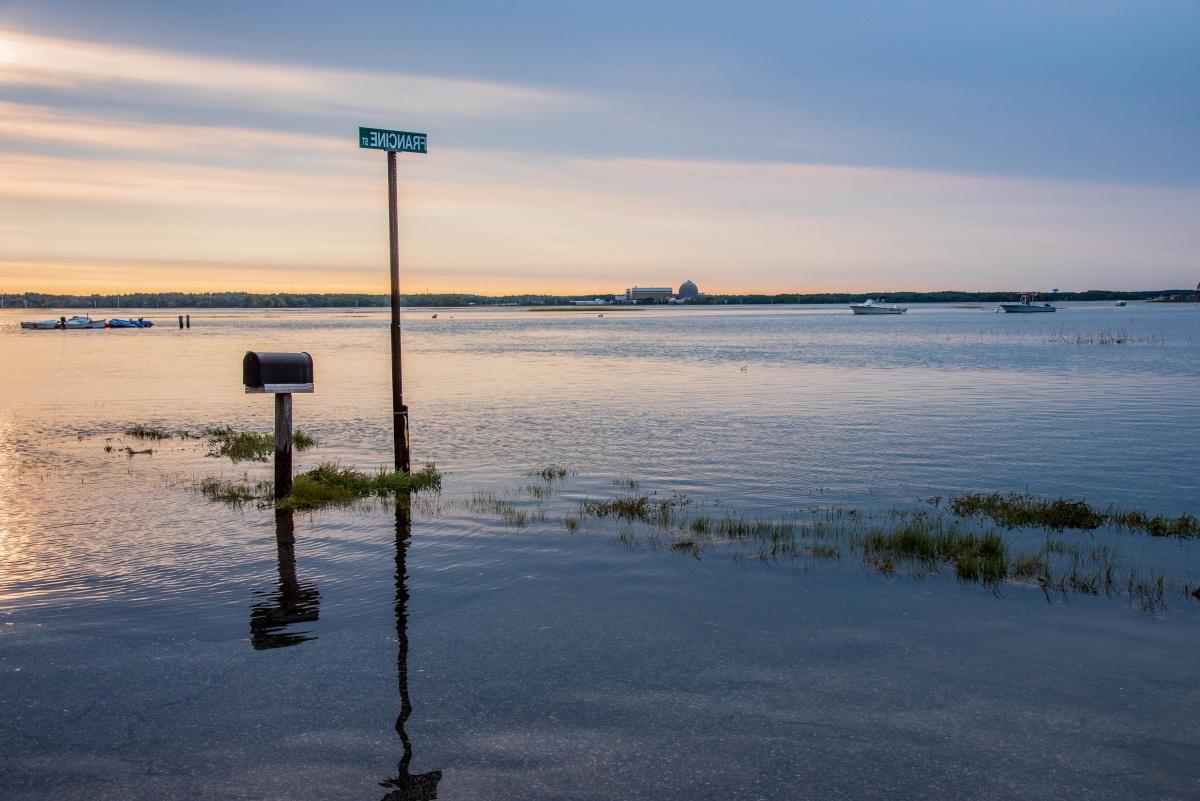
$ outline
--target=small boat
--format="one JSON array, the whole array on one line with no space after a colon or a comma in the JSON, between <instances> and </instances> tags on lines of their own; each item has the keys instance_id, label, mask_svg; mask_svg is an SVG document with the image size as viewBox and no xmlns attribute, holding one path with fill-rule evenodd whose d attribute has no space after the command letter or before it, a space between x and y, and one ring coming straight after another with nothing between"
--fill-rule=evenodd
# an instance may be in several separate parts
<instances>
[{"instance_id":1,"label":"small boat","mask_svg":"<svg viewBox=\"0 0 1200 801\"><path fill-rule=\"evenodd\" d=\"M51 320L37 321L25 321L20 323L22 329L41 330L50 330L59 328L61 323L56 319Z\"/></svg>"},{"instance_id":2,"label":"small boat","mask_svg":"<svg viewBox=\"0 0 1200 801\"><path fill-rule=\"evenodd\" d=\"M114 318L108 320L108 328L149 328L153 326L153 322L144 318L132 319L124 319Z\"/></svg>"},{"instance_id":3,"label":"small boat","mask_svg":"<svg viewBox=\"0 0 1200 801\"><path fill-rule=\"evenodd\" d=\"M1119 300L1114 304L1118 307L1125 307L1127 306L1127 302L1123 300Z\"/></svg>"},{"instance_id":4,"label":"small boat","mask_svg":"<svg viewBox=\"0 0 1200 801\"><path fill-rule=\"evenodd\" d=\"M85 315L77 315L67 319L62 323L62 327L68 330L97 329L102 329L106 327L106 323L104 319L95 320Z\"/></svg>"},{"instance_id":5,"label":"small boat","mask_svg":"<svg viewBox=\"0 0 1200 801\"><path fill-rule=\"evenodd\" d=\"M1033 303L1034 295L1030 293L1021 294L1020 302L1016 303L1001 303L1000 308L1007 313L1033 313L1054 312L1058 310L1049 303L1037 304Z\"/></svg>"},{"instance_id":6,"label":"small boat","mask_svg":"<svg viewBox=\"0 0 1200 801\"><path fill-rule=\"evenodd\" d=\"M876 299L868 299L862 303L850 304L850 307L854 314L859 315L900 314L906 313L907 307L886 304L884 297Z\"/></svg>"}]
</instances>

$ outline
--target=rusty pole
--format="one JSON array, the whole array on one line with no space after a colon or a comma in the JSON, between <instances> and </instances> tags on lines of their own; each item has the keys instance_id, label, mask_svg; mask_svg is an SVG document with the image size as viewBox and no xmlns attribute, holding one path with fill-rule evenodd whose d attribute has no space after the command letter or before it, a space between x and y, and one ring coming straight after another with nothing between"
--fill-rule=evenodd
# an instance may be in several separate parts
<instances>
[{"instance_id":1,"label":"rusty pole","mask_svg":"<svg viewBox=\"0 0 1200 801\"><path fill-rule=\"evenodd\" d=\"M410 460L408 410L403 401L402 372L402 353L399 284L397 181L396 151L388 151L389 226L390 230L391 327L390 334L392 377L395 470L410 473Z\"/></svg>"}]
</instances>

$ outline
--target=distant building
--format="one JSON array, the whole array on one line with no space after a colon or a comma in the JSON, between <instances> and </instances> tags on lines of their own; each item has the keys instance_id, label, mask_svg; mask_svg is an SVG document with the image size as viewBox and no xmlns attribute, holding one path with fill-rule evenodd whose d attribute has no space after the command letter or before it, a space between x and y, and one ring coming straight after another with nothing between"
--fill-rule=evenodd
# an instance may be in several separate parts
<instances>
[{"instance_id":1,"label":"distant building","mask_svg":"<svg viewBox=\"0 0 1200 801\"><path fill-rule=\"evenodd\" d=\"M685 280L680 286L677 295L678 299L682 301L686 301L697 298L701 294L696 284L690 280Z\"/></svg>"},{"instance_id":2,"label":"distant building","mask_svg":"<svg viewBox=\"0 0 1200 801\"><path fill-rule=\"evenodd\" d=\"M671 300L674 294L672 288L668 287L632 287L627 289L626 294L627 300L631 301L648 300L664 302Z\"/></svg>"}]
</instances>

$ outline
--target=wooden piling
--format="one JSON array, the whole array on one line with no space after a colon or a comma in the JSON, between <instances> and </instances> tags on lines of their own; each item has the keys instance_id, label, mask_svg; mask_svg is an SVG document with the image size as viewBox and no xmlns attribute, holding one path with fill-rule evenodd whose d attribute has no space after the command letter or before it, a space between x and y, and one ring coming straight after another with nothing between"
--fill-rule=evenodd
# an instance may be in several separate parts
<instances>
[{"instance_id":1,"label":"wooden piling","mask_svg":"<svg viewBox=\"0 0 1200 801\"><path fill-rule=\"evenodd\" d=\"M286 497L290 492L292 484L292 452L293 448L292 431L292 393L275 393L275 471L274 498L279 499Z\"/></svg>"},{"instance_id":2,"label":"wooden piling","mask_svg":"<svg viewBox=\"0 0 1200 801\"><path fill-rule=\"evenodd\" d=\"M186 328L190 330L190 314L186 314L188 315L185 315L186 319Z\"/></svg>"},{"instance_id":3,"label":"wooden piling","mask_svg":"<svg viewBox=\"0 0 1200 801\"><path fill-rule=\"evenodd\" d=\"M183 314L178 316L178 322L179 328L181 331L184 327L184 318Z\"/></svg>"}]
</instances>

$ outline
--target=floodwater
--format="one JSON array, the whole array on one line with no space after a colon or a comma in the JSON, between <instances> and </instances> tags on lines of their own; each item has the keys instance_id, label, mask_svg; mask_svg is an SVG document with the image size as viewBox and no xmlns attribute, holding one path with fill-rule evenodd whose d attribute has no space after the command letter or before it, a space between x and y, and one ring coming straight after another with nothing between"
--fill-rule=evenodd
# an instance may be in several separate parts
<instances>
[{"instance_id":1,"label":"floodwater","mask_svg":"<svg viewBox=\"0 0 1200 801\"><path fill-rule=\"evenodd\" d=\"M308 350L316 361L316 393L295 396L296 423L321 443L297 455L297 471L331 460L372 470L391 461L386 310L193 311L193 329L177 330L173 313L149 311L155 330L21 331L16 322L59 313L0 311L0 796L6 799L547 799L1200 798L1200 602L1183 590L1200 586L1200 542L1119 530L1005 532L1017 541L1119 549L1121 569L1143 568L1167 577L1166 600L1147 606L1120 592L1049 592L1026 580L985 586L942 571L878 570L842 542L839 558L776 558L721 546L694 553L644 525L580 515L581 501L635 495L692 500L689 508L768 521L846 509L878 521L959 493L1022 491L1174 517L1200 509L1200 305L1067 304L1055 315L1003 315L986 308L915 307L904 317L854 317L843 307L647 308L634 311L406 310L404 383L416 464L437 463L444 488L412 502L290 514L210 502L195 489L204 477L269 479L271 465L209 457L204 439L136 440L121 433L133 423L194 432L216 426L269 431L271 399L242 393L240 367L245 350ZM552 463L571 470L559 481L527 475Z\"/></svg>"}]
</instances>

